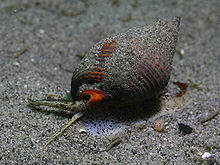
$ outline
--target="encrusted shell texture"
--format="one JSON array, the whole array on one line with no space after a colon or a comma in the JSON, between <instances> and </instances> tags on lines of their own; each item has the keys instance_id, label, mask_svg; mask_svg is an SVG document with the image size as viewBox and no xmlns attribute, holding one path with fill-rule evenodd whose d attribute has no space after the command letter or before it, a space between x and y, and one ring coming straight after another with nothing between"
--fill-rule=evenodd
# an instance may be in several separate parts
<instances>
[{"instance_id":1,"label":"encrusted shell texture","mask_svg":"<svg viewBox=\"0 0 220 165\"><path fill-rule=\"evenodd\" d=\"M160 20L151 25L147 25L133 28L125 32L117 34L102 40L92 47L74 71L71 84L71 93L74 101L85 98L87 96L91 96L90 103L100 103L117 105L132 104L157 96L162 91L169 81L172 63L178 36L180 21L180 17L177 17L172 20Z\"/></svg>"}]
</instances>

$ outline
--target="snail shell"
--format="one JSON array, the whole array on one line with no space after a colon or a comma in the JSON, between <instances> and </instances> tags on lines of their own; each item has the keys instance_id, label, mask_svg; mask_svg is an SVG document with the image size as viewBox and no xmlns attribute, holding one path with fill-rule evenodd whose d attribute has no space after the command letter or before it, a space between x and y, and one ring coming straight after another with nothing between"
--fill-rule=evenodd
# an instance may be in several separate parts
<instances>
[{"instance_id":1,"label":"snail shell","mask_svg":"<svg viewBox=\"0 0 220 165\"><path fill-rule=\"evenodd\" d=\"M177 17L171 21L165 20L160 20L151 25L147 25L133 28L125 32L117 34L102 40L94 45L74 71L71 83L71 93L73 101L84 99L89 99L89 106L99 103L111 105L127 105L134 104L141 101L155 97L162 91L169 81L172 63L178 36L180 21L180 17Z\"/></svg>"}]
</instances>

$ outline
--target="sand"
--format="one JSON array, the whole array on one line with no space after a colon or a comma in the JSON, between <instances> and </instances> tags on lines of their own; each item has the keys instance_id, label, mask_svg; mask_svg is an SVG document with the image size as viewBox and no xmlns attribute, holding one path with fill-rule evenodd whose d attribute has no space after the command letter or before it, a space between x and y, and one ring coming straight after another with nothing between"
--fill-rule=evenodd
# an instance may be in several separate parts
<instances>
[{"instance_id":1,"label":"sand","mask_svg":"<svg viewBox=\"0 0 220 165\"><path fill-rule=\"evenodd\" d=\"M218 164L220 160L220 125L219 114L202 124L201 121L219 110L220 100L220 45L220 0L193 0L189 1L181 0L158 1L148 0L134 0L130 1L114 0L109 1L85 0L77 1L39 0L17 1L7 0L0 2L0 128L0 164L7 164L147 164ZM176 53L174 60L172 73L168 89L175 92L177 88L172 82L178 81L190 84L186 94L182 97L165 99L157 112L153 114L154 108L142 105L131 110L119 109L125 113L114 115L90 113L75 123L53 142L43 150L43 145L70 120L72 114L47 108L40 109L33 109L27 106L27 99L43 99L47 93L55 93L63 96L70 88L71 77L73 69L82 60L75 54L85 54L93 44L106 37L115 33L124 31L132 27L151 23L159 18L172 18L176 16L182 17L177 49L185 52L181 55ZM193 129L192 133L184 135L178 128L179 122L188 125ZM164 132L158 132L153 129L154 120L161 120L165 125ZM120 139L117 144L107 151L109 145L113 139ZM104 111L111 108L105 106Z\"/></svg>"}]
</instances>

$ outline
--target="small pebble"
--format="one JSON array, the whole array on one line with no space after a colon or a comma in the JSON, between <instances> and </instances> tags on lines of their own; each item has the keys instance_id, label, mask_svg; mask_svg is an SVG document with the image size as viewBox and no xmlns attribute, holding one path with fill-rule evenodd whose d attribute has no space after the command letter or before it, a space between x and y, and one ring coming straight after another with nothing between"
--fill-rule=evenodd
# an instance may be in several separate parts
<instances>
[{"instance_id":1,"label":"small pebble","mask_svg":"<svg viewBox=\"0 0 220 165\"><path fill-rule=\"evenodd\" d=\"M161 132L165 129L165 125L164 125L163 121L159 120L155 120L154 123L153 127L155 131Z\"/></svg>"},{"instance_id":2,"label":"small pebble","mask_svg":"<svg viewBox=\"0 0 220 165\"><path fill-rule=\"evenodd\" d=\"M184 55L185 53L184 49L180 49L181 54Z\"/></svg>"},{"instance_id":3,"label":"small pebble","mask_svg":"<svg viewBox=\"0 0 220 165\"><path fill-rule=\"evenodd\" d=\"M79 129L79 133L85 133L87 131L84 129Z\"/></svg>"},{"instance_id":4,"label":"small pebble","mask_svg":"<svg viewBox=\"0 0 220 165\"><path fill-rule=\"evenodd\" d=\"M44 34L45 32L42 28L41 30L40 28L39 33Z\"/></svg>"},{"instance_id":5,"label":"small pebble","mask_svg":"<svg viewBox=\"0 0 220 165\"><path fill-rule=\"evenodd\" d=\"M203 152L202 158L205 159L209 158L211 155L209 152L205 152L204 154Z\"/></svg>"},{"instance_id":6,"label":"small pebble","mask_svg":"<svg viewBox=\"0 0 220 165\"><path fill-rule=\"evenodd\" d=\"M13 65L17 67L20 67L20 63L18 62L14 62Z\"/></svg>"},{"instance_id":7,"label":"small pebble","mask_svg":"<svg viewBox=\"0 0 220 165\"><path fill-rule=\"evenodd\" d=\"M187 125L180 123L178 124L180 132L182 132L185 136L187 134L191 134L193 129L188 125Z\"/></svg>"}]
</instances>

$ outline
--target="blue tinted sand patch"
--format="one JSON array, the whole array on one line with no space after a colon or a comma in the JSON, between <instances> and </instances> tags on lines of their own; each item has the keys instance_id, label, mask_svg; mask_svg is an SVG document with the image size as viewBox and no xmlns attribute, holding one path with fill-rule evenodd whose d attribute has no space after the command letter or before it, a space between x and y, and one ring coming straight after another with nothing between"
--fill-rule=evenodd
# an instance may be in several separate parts
<instances>
[{"instance_id":1,"label":"blue tinted sand patch","mask_svg":"<svg viewBox=\"0 0 220 165\"><path fill-rule=\"evenodd\" d=\"M115 117L108 113L99 113L97 114L93 113L95 114L90 114L86 117L83 120L85 128L85 129L89 131L91 135L96 136L101 136L112 135L116 133L121 130L121 129L125 127L125 125L123 122L119 121L119 119Z\"/></svg>"}]
</instances>

